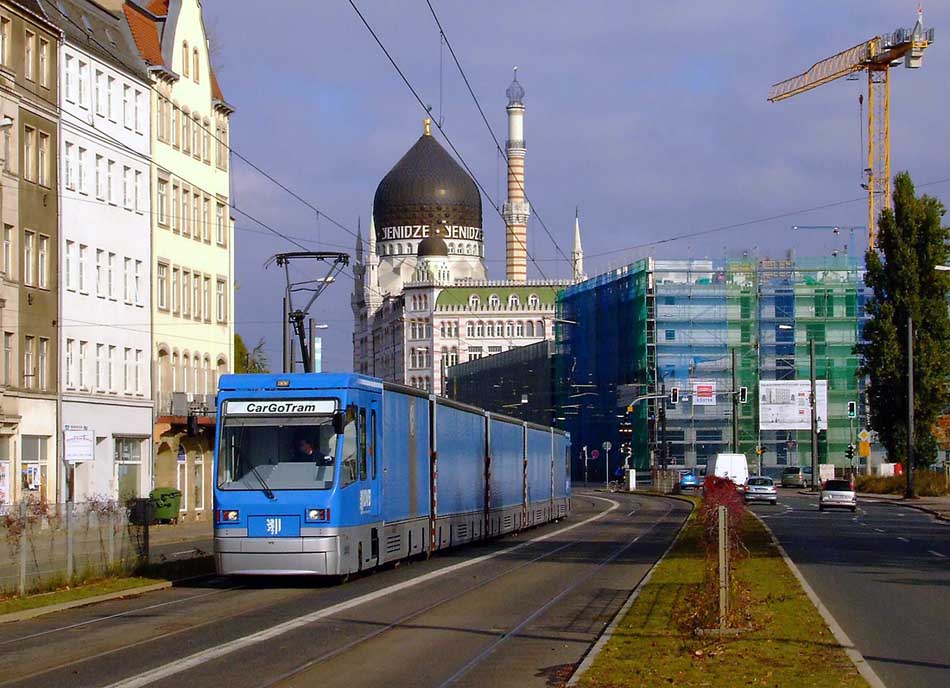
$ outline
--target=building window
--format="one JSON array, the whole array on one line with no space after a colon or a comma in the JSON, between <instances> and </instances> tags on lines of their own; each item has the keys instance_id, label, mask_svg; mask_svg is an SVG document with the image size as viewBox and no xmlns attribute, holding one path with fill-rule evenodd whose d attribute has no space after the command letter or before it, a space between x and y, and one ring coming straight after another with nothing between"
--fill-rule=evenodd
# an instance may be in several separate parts
<instances>
[{"instance_id":1,"label":"building window","mask_svg":"<svg viewBox=\"0 0 950 688\"><path fill-rule=\"evenodd\" d=\"M87 109L88 107L88 64L80 59L79 64L78 89L78 99L80 107Z\"/></svg>"},{"instance_id":2,"label":"building window","mask_svg":"<svg viewBox=\"0 0 950 688\"><path fill-rule=\"evenodd\" d=\"M181 117L181 151L187 154L190 154L190 128L191 120L189 114L183 111Z\"/></svg>"},{"instance_id":3,"label":"building window","mask_svg":"<svg viewBox=\"0 0 950 688\"><path fill-rule=\"evenodd\" d=\"M676 332L672 329L666 329L665 332L665 341L675 341L676 337Z\"/></svg>"},{"instance_id":4,"label":"building window","mask_svg":"<svg viewBox=\"0 0 950 688\"><path fill-rule=\"evenodd\" d=\"M132 258L125 257L123 261L123 285L124 299L125 303L130 304L133 302L133 282L134 276Z\"/></svg>"},{"instance_id":5,"label":"building window","mask_svg":"<svg viewBox=\"0 0 950 688\"><path fill-rule=\"evenodd\" d=\"M132 171L130 167L124 165L123 170L122 188L123 198L123 206L127 209L133 209L132 183Z\"/></svg>"},{"instance_id":6,"label":"building window","mask_svg":"<svg viewBox=\"0 0 950 688\"><path fill-rule=\"evenodd\" d=\"M75 174L73 157L75 152L75 145L69 142L65 142L65 149L64 161L65 171L65 185L67 189L75 190Z\"/></svg>"},{"instance_id":7,"label":"building window","mask_svg":"<svg viewBox=\"0 0 950 688\"><path fill-rule=\"evenodd\" d=\"M25 178L30 181L36 181L35 170L36 129L25 125L24 130L24 166L23 173Z\"/></svg>"},{"instance_id":8,"label":"building window","mask_svg":"<svg viewBox=\"0 0 950 688\"><path fill-rule=\"evenodd\" d=\"M122 389L125 394L131 394L132 390L132 372L131 368L132 364L132 349L125 346L123 353L123 384Z\"/></svg>"},{"instance_id":9,"label":"building window","mask_svg":"<svg viewBox=\"0 0 950 688\"><path fill-rule=\"evenodd\" d=\"M81 244L79 245L78 268L78 286L80 293L87 294L86 266L88 255L88 246Z\"/></svg>"},{"instance_id":10,"label":"building window","mask_svg":"<svg viewBox=\"0 0 950 688\"><path fill-rule=\"evenodd\" d=\"M11 128L9 127L3 130L3 169L8 172L12 171L13 159L12 149L11 142L12 144Z\"/></svg>"},{"instance_id":11,"label":"building window","mask_svg":"<svg viewBox=\"0 0 950 688\"><path fill-rule=\"evenodd\" d=\"M50 186L50 172L49 168L50 152L50 136L42 131L39 135L39 146L38 150L39 158L38 162L39 184L43 186Z\"/></svg>"},{"instance_id":12,"label":"building window","mask_svg":"<svg viewBox=\"0 0 950 688\"><path fill-rule=\"evenodd\" d=\"M210 122L206 120L205 121L202 127L202 156L205 163L210 165L210 131L209 133Z\"/></svg>"},{"instance_id":13,"label":"building window","mask_svg":"<svg viewBox=\"0 0 950 688\"><path fill-rule=\"evenodd\" d=\"M210 243L211 222L210 217L211 200L208 197L203 198L202 215L202 237L204 241Z\"/></svg>"},{"instance_id":14,"label":"building window","mask_svg":"<svg viewBox=\"0 0 950 688\"><path fill-rule=\"evenodd\" d=\"M3 354L4 358L3 363L3 381L5 385L12 384L16 378L15 363L15 353L14 349L15 337L14 333L10 332L4 332L3 339L3 343L4 349Z\"/></svg>"},{"instance_id":15,"label":"building window","mask_svg":"<svg viewBox=\"0 0 950 688\"><path fill-rule=\"evenodd\" d=\"M176 183L172 182L172 190L171 213L170 222L172 230L177 233L180 229L179 223L180 211L180 191L179 187Z\"/></svg>"},{"instance_id":16,"label":"building window","mask_svg":"<svg viewBox=\"0 0 950 688\"><path fill-rule=\"evenodd\" d=\"M96 69L95 78L94 92L95 108L96 114L103 117L105 114L106 103L105 92L105 76L103 72Z\"/></svg>"},{"instance_id":17,"label":"building window","mask_svg":"<svg viewBox=\"0 0 950 688\"><path fill-rule=\"evenodd\" d=\"M141 213L144 205L144 200L142 194L143 189L142 184L142 172L138 170L134 171L134 184L133 188L134 206L135 211Z\"/></svg>"},{"instance_id":18,"label":"building window","mask_svg":"<svg viewBox=\"0 0 950 688\"><path fill-rule=\"evenodd\" d=\"M142 350L135 350L134 373L134 388L135 394L141 396L143 393L143 387L142 383L143 379L143 354Z\"/></svg>"},{"instance_id":19,"label":"building window","mask_svg":"<svg viewBox=\"0 0 950 688\"><path fill-rule=\"evenodd\" d=\"M520 301L517 295L511 294L508 299L508 310L514 310L520 308Z\"/></svg>"},{"instance_id":20,"label":"building window","mask_svg":"<svg viewBox=\"0 0 950 688\"><path fill-rule=\"evenodd\" d=\"M75 242L67 240L65 248L65 286L67 290L75 291L75 276L76 272L75 267Z\"/></svg>"},{"instance_id":21,"label":"building window","mask_svg":"<svg viewBox=\"0 0 950 688\"><path fill-rule=\"evenodd\" d=\"M158 263L156 272L157 278L157 288L158 292L156 296L158 309L166 310L168 306L167 294L168 286L168 265L163 263Z\"/></svg>"},{"instance_id":22,"label":"building window","mask_svg":"<svg viewBox=\"0 0 950 688\"><path fill-rule=\"evenodd\" d=\"M49 348L49 339L41 337L39 341L38 370L38 385L40 390L45 391L48 389Z\"/></svg>"},{"instance_id":23,"label":"building window","mask_svg":"<svg viewBox=\"0 0 950 688\"><path fill-rule=\"evenodd\" d=\"M106 367L105 354L105 345L96 343L95 377L96 389L101 392L105 390L105 386L106 376L105 371Z\"/></svg>"},{"instance_id":24,"label":"building window","mask_svg":"<svg viewBox=\"0 0 950 688\"><path fill-rule=\"evenodd\" d=\"M23 252L24 260L23 280L25 285L34 286L34 273L35 265L34 256L36 236L33 231L24 231L24 248Z\"/></svg>"},{"instance_id":25,"label":"building window","mask_svg":"<svg viewBox=\"0 0 950 688\"><path fill-rule=\"evenodd\" d=\"M177 314L180 309L180 270L177 268L172 268L172 280L171 287L172 291L171 304L173 313Z\"/></svg>"},{"instance_id":26,"label":"building window","mask_svg":"<svg viewBox=\"0 0 950 688\"><path fill-rule=\"evenodd\" d=\"M224 204L218 203L216 207L216 243L221 246L225 245L225 208Z\"/></svg>"},{"instance_id":27,"label":"building window","mask_svg":"<svg viewBox=\"0 0 950 688\"><path fill-rule=\"evenodd\" d=\"M78 184L80 193L84 194L88 194L88 186L87 171L86 167L87 163L87 150L82 147L78 147L78 162L77 166L78 170Z\"/></svg>"},{"instance_id":28,"label":"building window","mask_svg":"<svg viewBox=\"0 0 950 688\"><path fill-rule=\"evenodd\" d=\"M193 119L192 128L192 152L194 156L199 159L201 158L201 130L200 115L195 114Z\"/></svg>"},{"instance_id":29,"label":"building window","mask_svg":"<svg viewBox=\"0 0 950 688\"><path fill-rule=\"evenodd\" d=\"M107 292L109 298L115 300L117 297L116 272L116 254L111 252L108 254L107 277Z\"/></svg>"},{"instance_id":30,"label":"building window","mask_svg":"<svg viewBox=\"0 0 950 688\"><path fill-rule=\"evenodd\" d=\"M167 224L168 220L167 211L167 204L168 182L164 180L158 180L157 185L158 222L163 225Z\"/></svg>"},{"instance_id":31,"label":"building window","mask_svg":"<svg viewBox=\"0 0 950 688\"><path fill-rule=\"evenodd\" d=\"M88 341L79 341L79 348L78 373L78 385L80 389L85 391L87 388L86 371L86 361L88 350Z\"/></svg>"},{"instance_id":32,"label":"building window","mask_svg":"<svg viewBox=\"0 0 950 688\"><path fill-rule=\"evenodd\" d=\"M474 331L474 325L471 321L466 324L466 335L469 339L470 338L475 336Z\"/></svg>"},{"instance_id":33,"label":"building window","mask_svg":"<svg viewBox=\"0 0 950 688\"><path fill-rule=\"evenodd\" d=\"M10 28L11 24L9 19L3 16L0 20L0 60L5 65L9 64Z\"/></svg>"},{"instance_id":34,"label":"building window","mask_svg":"<svg viewBox=\"0 0 950 688\"><path fill-rule=\"evenodd\" d=\"M135 131L138 133L143 133L144 125L143 93L137 89L134 94L134 109Z\"/></svg>"},{"instance_id":35,"label":"building window","mask_svg":"<svg viewBox=\"0 0 950 688\"><path fill-rule=\"evenodd\" d=\"M104 201L106 196L105 185L105 161L102 155L97 154L96 157L95 184L97 198Z\"/></svg>"},{"instance_id":36,"label":"building window","mask_svg":"<svg viewBox=\"0 0 950 688\"><path fill-rule=\"evenodd\" d=\"M131 97L132 99L132 88L128 85L123 85L123 100L122 104L123 120L124 126L128 129L132 129L133 123L132 119L133 115Z\"/></svg>"},{"instance_id":37,"label":"building window","mask_svg":"<svg viewBox=\"0 0 950 688\"><path fill-rule=\"evenodd\" d=\"M227 309L226 286L226 281L218 279L216 285L217 315L217 321L224 324L227 320Z\"/></svg>"},{"instance_id":38,"label":"building window","mask_svg":"<svg viewBox=\"0 0 950 688\"><path fill-rule=\"evenodd\" d=\"M26 33L25 48L25 53L24 74L26 79L30 80L34 80L34 58L36 37L34 33L27 31Z\"/></svg>"},{"instance_id":39,"label":"building window","mask_svg":"<svg viewBox=\"0 0 950 688\"><path fill-rule=\"evenodd\" d=\"M203 279L203 310L205 322L210 322L212 318L211 280L210 277L205 276Z\"/></svg>"},{"instance_id":40,"label":"building window","mask_svg":"<svg viewBox=\"0 0 950 688\"><path fill-rule=\"evenodd\" d=\"M74 368L75 364L74 357L75 340L66 338L66 361L65 365L66 381L66 388L71 389L75 388Z\"/></svg>"},{"instance_id":41,"label":"building window","mask_svg":"<svg viewBox=\"0 0 950 688\"><path fill-rule=\"evenodd\" d=\"M190 236L191 230L191 221L188 198L190 194L188 190L182 187L181 200L181 231L184 236Z\"/></svg>"},{"instance_id":42,"label":"building window","mask_svg":"<svg viewBox=\"0 0 950 688\"><path fill-rule=\"evenodd\" d=\"M35 370L34 366L35 346L35 337L31 336L24 336L23 367L23 387L27 389L33 389L35 385Z\"/></svg>"},{"instance_id":43,"label":"building window","mask_svg":"<svg viewBox=\"0 0 950 688\"><path fill-rule=\"evenodd\" d=\"M135 438L114 437L114 456L116 471L117 498L123 502L139 496L142 440Z\"/></svg>"},{"instance_id":44,"label":"building window","mask_svg":"<svg viewBox=\"0 0 950 688\"><path fill-rule=\"evenodd\" d=\"M194 471L193 489L194 499L193 503L195 511L202 511L204 508L204 488L205 474L203 457L200 452L195 452L194 461L193 467Z\"/></svg>"},{"instance_id":45,"label":"building window","mask_svg":"<svg viewBox=\"0 0 950 688\"><path fill-rule=\"evenodd\" d=\"M190 60L191 57L189 53L188 45L187 41L184 40L182 50L182 72L183 76L187 77L189 76Z\"/></svg>"},{"instance_id":46,"label":"building window","mask_svg":"<svg viewBox=\"0 0 950 688\"><path fill-rule=\"evenodd\" d=\"M201 276L195 272L192 277L192 307L194 319L197 320L201 320Z\"/></svg>"},{"instance_id":47,"label":"building window","mask_svg":"<svg viewBox=\"0 0 950 688\"><path fill-rule=\"evenodd\" d=\"M171 126L171 140L173 147L178 148L179 146L179 123L181 114L180 109L176 104L173 108L173 114Z\"/></svg>"},{"instance_id":48,"label":"building window","mask_svg":"<svg viewBox=\"0 0 950 688\"><path fill-rule=\"evenodd\" d=\"M135 259L134 268L133 298L135 304L139 306L143 306L142 294L143 274L143 262Z\"/></svg>"},{"instance_id":49,"label":"building window","mask_svg":"<svg viewBox=\"0 0 950 688\"><path fill-rule=\"evenodd\" d=\"M195 83L200 83L199 57L199 53L196 47L193 51L193 78Z\"/></svg>"},{"instance_id":50,"label":"building window","mask_svg":"<svg viewBox=\"0 0 950 688\"><path fill-rule=\"evenodd\" d=\"M527 321L526 326L526 336L530 337L534 337L535 333L534 321Z\"/></svg>"},{"instance_id":51,"label":"building window","mask_svg":"<svg viewBox=\"0 0 950 688\"><path fill-rule=\"evenodd\" d=\"M8 277L12 275L14 271L13 260L13 226L8 224L3 224L2 247L2 267L3 271Z\"/></svg>"},{"instance_id":52,"label":"building window","mask_svg":"<svg viewBox=\"0 0 950 688\"><path fill-rule=\"evenodd\" d=\"M468 348L469 356L469 360L475 360L480 359L483 355L483 350L481 346L471 346Z\"/></svg>"},{"instance_id":53,"label":"building window","mask_svg":"<svg viewBox=\"0 0 950 688\"><path fill-rule=\"evenodd\" d=\"M41 37L40 42L40 86L49 86L49 41Z\"/></svg>"},{"instance_id":54,"label":"building window","mask_svg":"<svg viewBox=\"0 0 950 688\"><path fill-rule=\"evenodd\" d=\"M191 273L187 271L182 271L182 283L181 312L183 317L189 317L191 310Z\"/></svg>"},{"instance_id":55,"label":"building window","mask_svg":"<svg viewBox=\"0 0 950 688\"><path fill-rule=\"evenodd\" d=\"M115 370L116 346L112 345L108 345L108 354L106 370L106 389L113 394L115 391Z\"/></svg>"},{"instance_id":56,"label":"building window","mask_svg":"<svg viewBox=\"0 0 950 688\"><path fill-rule=\"evenodd\" d=\"M65 81L64 86L64 96L67 101L71 102L75 102L75 88L76 74L74 73L75 59L72 55L66 55L65 58L64 77Z\"/></svg>"},{"instance_id":57,"label":"building window","mask_svg":"<svg viewBox=\"0 0 950 688\"><path fill-rule=\"evenodd\" d=\"M524 327L524 323L520 321L515 324L515 337L525 337Z\"/></svg>"},{"instance_id":58,"label":"building window","mask_svg":"<svg viewBox=\"0 0 950 688\"><path fill-rule=\"evenodd\" d=\"M496 294L491 294L489 297L489 302L488 307L492 310L496 310L500 308L500 297Z\"/></svg>"},{"instance_id":59,"label":"building window","mask_svg":"<svg viewBox=\"0 0 950 688\"><path fill-rule=\"evenodd\" d=\"M100 249L96 249L96 289L98 297L103 298L106 296L106 255L104 251Z\"/></svg>"},{"instance_id":60,"label":"building window","mask_svg":"<svg viewBox=\"0 0 950 688\"><path fill-rule=\"evenodd\" d=\"M108 160L106 167L106 187L107 199L110 204L115 204L114 179L114 174L115 162L112 160Z\"/></svg>"},{"instance_id":61,"label":"building window","mask_svg":"<svg viewBox=\"0 0 950 688\"><path fill-rule=\"evenodd\" d=\"M199 193L195 192L192 197L192 217L194 225L192 234L195 240L201 240L200 217L200 202L201 198Z\"/></svg>"},{"instance_id":62,"label":"building window","mask_svg":"<svg viewBox=\"0 0 950 688\"><path fill-rule=\"evenodd\" d=\"M109 76L107 79L107 114L109 121L116 122L117 103L116 82L113 76Z\"/></svg>"},{"instance_id":63,"label":"building window","mask_svg":"<svg viewBox=\"0 0 950 688\"><path fill-rule=\"evenodd\" d=\"M47 474L47 452L48 438L44 436L28 435L21 435L21 457L22 461L21 470L21 485L23 490L29 492L40 492L46 490Z\"/></svg>"}]
</instances>

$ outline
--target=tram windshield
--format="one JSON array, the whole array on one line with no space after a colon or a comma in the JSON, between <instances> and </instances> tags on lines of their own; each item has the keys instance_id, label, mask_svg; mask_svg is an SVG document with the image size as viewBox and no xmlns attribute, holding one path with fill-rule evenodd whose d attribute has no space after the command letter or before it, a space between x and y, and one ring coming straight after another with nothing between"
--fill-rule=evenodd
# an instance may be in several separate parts
<instances>
[{"instance_id":1,"label":"tram windshield","mask_svg":"<svg viewBox=\"0 0 950 688\"><path fill-rule=\"evenodd\" d=\"M324 490L332 487L335 473L335 458L338 436L334 429L332 414L322 416L250 418L225 418L219 446L217 484L222 490L248 490L263 491L270 495L271 491L283 489Z\"/></svg>"}]
</instances>

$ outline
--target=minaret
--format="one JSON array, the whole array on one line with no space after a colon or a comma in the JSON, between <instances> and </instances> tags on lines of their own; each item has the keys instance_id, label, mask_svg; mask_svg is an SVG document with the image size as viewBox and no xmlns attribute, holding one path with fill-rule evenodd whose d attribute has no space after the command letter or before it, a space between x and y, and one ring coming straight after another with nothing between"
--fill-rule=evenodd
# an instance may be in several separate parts
<instances>
[{"instance_id":1,"label":"minaret","mask_svg":"<svg viewBox=\"0 0 950 688\"><path fill-rule=\"evenodd\" d=\"M508 200L503 207L503 213L506 224L506 276L509 281L525 282L527 278L527 226L530 210L525 194L524 177L525 144L523 127L524 111L523 98L526 92L517 79L517 67L514 67L514 80L507 90L508 139L506 145L508 169Z\"/></svg>"},{"instance_id":2,"label":"minaret","mask_svg":"<svg viewBox=\"0 0 950 688\"><path fill-rule=\"evenodd\" d=\"M583 257L583 253L579 223L579 217L578 210L576 207L575 212L574 243L571 257L573 282L576 283L586 280L586 275L584 272Z\"/></svg>"},{"instance_id":3,"label":"minaret","mask_svg":"<svg viewBox=\"0 0 950 688\"><path fill-rule=\"evenodd\" d=\"M368 248L363 275L364 283L364 298L368 306L370 313L376 312L381 304L381 297L378 276L379 259L376 250L376 236L374 219L371 213L371 221L368 233Z\"/></svg>"}]
</instances>

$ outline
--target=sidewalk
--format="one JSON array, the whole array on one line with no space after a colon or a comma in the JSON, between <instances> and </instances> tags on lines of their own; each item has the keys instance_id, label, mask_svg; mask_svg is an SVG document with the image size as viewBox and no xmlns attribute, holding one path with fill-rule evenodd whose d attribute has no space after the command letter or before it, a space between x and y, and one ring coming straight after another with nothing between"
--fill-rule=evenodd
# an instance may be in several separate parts
<instances>
[{"instance_id":1,"label":"sidewalk","mask_svg":"<svg viewBox=\"0 0 950 688\"><path fill-rule=\"evenodd\" d=\"M930 513L943 520L950 521L950 496L928 497L921 497L911 500L907 500L902 495L863 493L858 493L859 499L897 504Z\"/></svg>"},{"instance_id":2,"label":"sidewalk","mask_svg":"<svg viewBox=\"0 0 950 688\"><path fill-rule=\"evenodd\" d=\"M192 522L176 524L169 524L151 525L149 529L149 536L151 545L212 539L213 535L213 524L209 521L202 522Z\"/></svg>"}]
</instances>

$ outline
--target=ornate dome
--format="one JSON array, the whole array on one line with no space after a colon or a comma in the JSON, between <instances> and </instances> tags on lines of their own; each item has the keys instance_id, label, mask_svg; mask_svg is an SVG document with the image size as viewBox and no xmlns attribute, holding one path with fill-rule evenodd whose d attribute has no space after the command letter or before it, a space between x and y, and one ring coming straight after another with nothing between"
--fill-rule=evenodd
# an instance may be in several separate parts
<instances>
[{"instance_id":1,"label":"ornate dome","mask_svg":"<svg viewBox=\"0 0 950 688\"><path fill-rule=\"evenodd\" d=\"M508 99L508 107L517 106L523 106L523 99L525 95L525 91L523 87L517 79L517 67L514 67L514 75L512 83L509 86L506 91L506 95Z\"/></svg>"},{"instance_id":2,"label":"ornate dome","mask_svg":"<svg viewBox=\"0 0 950 688\"><path fill-rule=\"evenodd\" d=\"M373 208L375 225L381 230L388 227L411 225L455 225L482 228L481 196L475 182L444 148L426 132L384 177L376 191Z\"/></svg>"},{"instance_id":3,"label":"ornate dome","mask_svg":"<svg viewBox=\"0 0 950 688\"><path fill-rule=\"evenodd\" d=\"M443 238L444 230L442 226L436 226L431 230L430 235L419 243L417 253L418 257L431 256L448 256L448 248L446 243Z\"/></svg>"}]
</instances>

